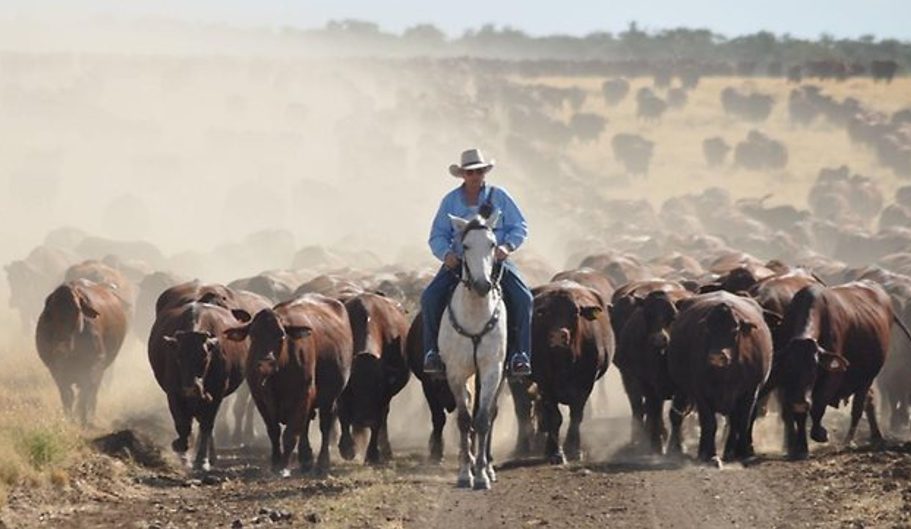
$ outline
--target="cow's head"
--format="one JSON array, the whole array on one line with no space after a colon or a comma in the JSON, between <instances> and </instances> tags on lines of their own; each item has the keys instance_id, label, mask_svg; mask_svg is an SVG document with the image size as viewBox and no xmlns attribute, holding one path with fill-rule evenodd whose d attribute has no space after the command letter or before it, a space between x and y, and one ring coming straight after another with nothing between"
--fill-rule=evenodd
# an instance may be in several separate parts
<instances>
[{"instance_id":1,"label":"cow's head","mask_svg":"<svg viewBox=\"0 0 911 529\"><path fill-rule=\"evenodd\" d=\"M250 337L250 346L247 365L248 373L252 370L259 380L261 385L265 385L271 376L275 374L280 370L282 358L289 358L293 360L295 356L289 354L288 349L296 342L311 336L311 327L303 326L284 326L278 315L271 309L263 309L253 317L252 321L242 326L229 329L225 331L225 335L228 339L236 341L243 341Z\"/></svg>"},{"instance_id":2,"label":"cow's head","mask_svg":"<svg viewBox=\"0 0 911 529\"><path fill-rule=\"evenodd\" d=\"M668 329L676 317L677 309L665 291L656 291L648 294L639 304L646 327L646 343L650 347L662 354L666 349L669 342L669 336Z\"/></svg>"},{"instance_id":3,"label":"cow's head","mask_svg":"<svg viewBox=\"0 0 911 529\"><path fill-rule=\"evenodd\" d=\"M534 301L533 329L539 329L543 335L535 339L543 340L549 348L568 351L575 357L579 352L576 344L583 322L594 321L602 317L605 309L604 303L600 295L592 289L578 286L541 292Z\"/></svg>"},{"instance_id":4,"label":"cow's head","mask_svg":"<svg viewBox=\"0 0 911 529\"><path fill-rule=\"evenodd\" d=\"M709 310L705 320L707 349L708 347L707 361L709 366L716 369L723 369L729 367L737 358L738 352L737 348L740 337L751 333L757 327L754 323L738 318L728 303L720 303Z\"/></svg>"},{"instance_id":5,"label":"cow's head","mask_svg":"<svg viewBox=\"0 0 911 529\"><path fill-rule=\"evenodd\" d=\"M178 330L173 335L163 337L164 341L176 350L176 358L180 381L181 392L185 398L199 399L210 403L213 399L211 392L206 388L205 381L212 368L214 357L220 353L219 339L208 331L192 331Z\"/></svg>"},{"instance_id":6,"label":"cow's head","mask_svg":"<svg viewBox=\"0 0 911 529\"><path fill-rule=\"evenodd\" d=\"M793 410L798 413L805 413L808 393L814 388L820 372L830 368L834 374L840 372L843 365L836 356L821 347L815 339L807 337L791 339L779 354L783 375L782 388L786 405L798 407Z\"/></svg>"}]
</instances>

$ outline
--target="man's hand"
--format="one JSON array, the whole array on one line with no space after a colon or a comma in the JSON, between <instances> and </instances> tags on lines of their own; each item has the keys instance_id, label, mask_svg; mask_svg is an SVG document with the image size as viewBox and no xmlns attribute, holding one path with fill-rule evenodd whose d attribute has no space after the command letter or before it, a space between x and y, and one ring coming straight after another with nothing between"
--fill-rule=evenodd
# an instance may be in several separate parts
<instances>
[{"instance_id":1,"label":"man's hand","mask_svg":"<svg viewBox=\"0 0 911 529\"><path fill-rule=\"evenodd\" d=\"M511 252L508 247L504 245L501 245L496 248L495 256L498 261L502 261L508 258Z\"/></svg>"},{"instance_id":2,"label":"man's hand","mask_svg":"<svg viewBox=\"0 0 911 529\"><path fill-rule=\"evenodd\" d=\"M444 258L444 264L448 269L453 270L459 266L460 261L457 255L453 252L448 252Z\"/></svg>"}]
</instances>

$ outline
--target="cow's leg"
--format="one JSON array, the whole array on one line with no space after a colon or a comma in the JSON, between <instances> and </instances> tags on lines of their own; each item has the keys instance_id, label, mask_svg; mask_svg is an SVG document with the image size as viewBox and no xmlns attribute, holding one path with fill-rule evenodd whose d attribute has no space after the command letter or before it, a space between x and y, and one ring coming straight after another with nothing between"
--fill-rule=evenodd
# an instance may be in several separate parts
<instances>
[{"instance_id":1,"label":"cow's leg","mask_svg":"<svg viewBox=\"0 0 911 529\"><path fill-rule=\"evenodd\" d=\"M566 462L565 455L560 445L560 430L563 418L556 401L547 391L542 394L542 411L545 422L545 455L550 463L560 465Z\"/></svg>"},{"instance_id":2,"label":"cow's leg","mask_svg":"<svg viewBox=\"0 0 911 529\"><path fill-rule=\"evenodd\" d=\"M498 388L502 378L502 367L498 365L491 368L485 373L476 375L480 377L480 384L478 388L478 404L473 423L478 442L476 449L475 474L474 489L485 490L491 488L491 478L488 472L490 451L489 447L491 428L495 404L498 393Z\"/></svg>"},{"instance_id":3,"label":"cow's leg","mask_svg":"<svg viewBox=\"0 0 911 529\"><path fill-rule=\"evenodd\" d=\"M255 441L255 432L254 425L255 417L254 410L255 406L251 395L246 398L246 404L244 408L244 420L243 439L245 444L250 445Z\"/></svg>"},{"instance_id":4,"label":"cow's leg","mask_svg":"<svg viewBox=\"0 0 911 529\"><path fill-rule=\"evenodd\" d=\"M828 442L828 433L826 429L822 424L822 419L826 410L828 400L823 393L823 388L828 385L817 380L812 393L812 397L810 409L811 427L810 436L814 441L822 443Z\"/></svg>"},{"instance_id":5,"label":"cow's leg","mask_svg":"<svg viewBox=\"0 0 911 529\"><path fill-rule=\"evenodd\" d=\"M432 383L422 381L422 388L431 413L432 423L432 430L429 441L429 458L431 462L439 464L443 461L444 442L443 437L443 432L446 422L446 412L436 393L436 389Z\"/></svg>"},{"instance_id":6,"label":"cow's leg","mask_svg":"<svg viewBox=\"0 0 911 529\"><path fill-rule=\"evenodd\" d=\"M184 404L183 400L178 394L168 393L168 399L169 407L178 437L172 443L172 449L183 458L189 447L189 439L192 427L192 418L186 410Z\"/></svg>"},{"instance_id":7,"label":"cow's leg","mask_svg":"<svg viewBox=\"0 0 911 529\"><path fill-rule=\"evenodd\" d=\"M876 413L874 389L871 386L866 397L865 412L867 418L870 431L871 443L875 445L881 444L883 441L883 437L879 427Z\"/></svg>"},{"instance_id":8,"label":"cow's leg","mask_svg":"<svg viewBox=\"0 0 911 529\"><path fill-rule=\"evenodd\" d=\"M645 411L646 423L650 441L652 452L659 455L662 454L665 429L662 414L664 404L662 399L653 394L646 394L645 401Z\"/></svg>"},{"instance_id":9,"label":"cow's leg","mask_svg":"<svg viewBox=\"0 0 911 529\"><path fill-rule=\"evenodd\" d=\"M683 449L682 437L683 435L682 431L683 421L688 412L689 404L686 398L680 395L675 395L672 400L669 412L669 420L671 424L671 432L667 450L669 455L678 456L682 455ZM660 413L660 408L663 407L663 402L659 401L660 405L658 415L658 420L661 420Z\"/></svg>"},{"instance_id":10,"label":"cow's leg","mask_svg":"<svg viewBox=\"0 0 911 529\"><path fill-rule=\"evenodd\" d=\"M455 383L450 379L450 386L453 390L457 405L457 422L460 434L459 457L459 470L457 486L461 488L471 488L475 482L472 470L475 458L472 452L471 439L473 434L472 429L472 418L470 404L471 396L466 382Z\"/></svg>"},{"instance_id":11,"label":"cow's leg","mask_svg":"<svg viewBox=\"0 0 911 529\"><path fill-rule=\"evenodd\" d=\"M531 452L531 437L533 429L532 418L532 403L528 393L527 382L520 380L509 379L508 383L513 399L514 409L517 421L517 437L513 457L523 457L528 456Z\"/></svg>"},{"instance_id":12,"label":"cow's leg","mask_svg":"<svg viewBox=\"0 0 911 529\"><path fill-rule=\"evenodd\" d=\"M353 460L355 457L355 443L351 431L351 411L347 403L347 395L343 395L340 400L338 414L341 432L338 446L341 457L345 460Z\"/></svg>"},{"instance_id":13,"label":"cow's leg","mask_svg":"<svg viewBox=\"0 0 911 529\"><path fill-rule=\"evenodd\" d=\"M621 373L622 382L630 404L631 414L631 444L635 446L644 442L646 438L645 409L645 399L640 383L637 378L626 373Z\"/></svg>"},{"instance_id":14,"label":"cow's leg","mask_svg":"<svg viewBox=\"0 0 911 529\"><path fill-rule=\"evenodd\" d=\"M896 398L894 407L890 408L892 412L891 429L894 433L904 432L909 427L909 408L908 403L911 398L908 391L903 390L900 395Z\"/></svg>"},{"instance_id":15,"label":"cow's leg","mask_svg":"<svg viewBox=\"0 0 911 529\"><path fill-rule=\"evenodd\" d=\"M73 413L73 407L75 396L73 386L73 384L62 375L58 375L53 372L51 372L58 388L64 413L69 417L72 417Z\"/></svg>"},{"instance_id":16,"label":"cow's leg","mask_svg":"<svg viewBox=\"0 0 911 529\"><path fill-rule=\"evenodd\" d=\"M91 426L97 405L97 397L104 371L87 373L79 386L79 393L77 406L79 410L79 417L80 421L83 426Z\"/></svg>"},{"instance_id":17,"label":"cow's leg","mask_svg":"<svg viewBox=\"0 0 911 529\"><path fill-rule=\"evenodd\" d=\"M383 460L387 461L392 460L394 456L389 439L388 430L388 417L390 410L390 404L387 402L382 411L380 419L379 439L378 441L380 454Z\"/></svg>"},{"instance_id":18,"label":"cow's leg","mask_svg":"<svg viewBox=\"0 0 911 529\"><path fill-rule=\"evenodd\" d=\"M370 436L365 459L368 464L379 464L383 462L387 459L387 449L390 458L391 456L391 448L389 447L388 436L386 433L386 418L389 410L388 404L382 407L382 408L375 424L370 427Z\"/></svg>"},{"instance_id":19,"label":"cow's leg","mask_svg":"<svg viewBox=\"0 0 911 529\"><path fill-rule=\"evenodd\" d=\"M236 446L242 446L244 442L242 427L245 410L249 396L249 389L246 383L240 385L234 394L231 409L234 420L232 436L232 443Z\"/></svg>"},{"instance_id":20,"label":"cow's leg","mask_svg":"<svg viewBox=\"0 0 911 529\"><path fill-rule=\"evenodd\" d=\"M581 445L581 436L580 429L584 414L587 398L583 398L570 405L570 420L564 445L564 449L567 459L574 461L581 461L583 457Z\"/></svg>"},{"instance_id":21,"label":"cow's leg","mask_svg":"<svg viewBox=\"0 0 911 529\"><path fill-rule=\"evenodd\" d=\"M333 431L333 427L337 416L336 403L332 402L321 406L319 410L319 421L321 436L321 444L315 471L320 476L324 476L328 475L330 467L330 447Z\"/></svg>"},{"instance_id":22,"label":"cow's leg","mask_svg":"<svg viewBox=\"0 0 911 529\"><path fill-rule=\"evenodd\" d=\"M281 450L277 467L282 477L290 477L291 473L290 466L290 459L296 445L299 445L299 439L306 437L308 421L307 414L297 412L290 417L281 436ZM300 460L301 455L299 451L298 456ZM300 469L304 471L303 464Z\"/></svg>"},{"instance_id":23,"label":"cow's leg","mask_svg":"<svg viewBox=\"0 0 911 529\"><path fill-rule=\"evenodd\" d=\"M197 444L197 451L194 463L194 469L208 472L211 468L211 456L214 451L214 447L213 432L220 402L215 402L205 405L198 418L199 424L199 441Z\"/></svg>"},{"instance_id":24,"label":"cow's leg","mask_svg":"<svg viewBox=\"0 0 911 529\"><path fill-rule=\"evenodd\" d=\"M701 461L708 462L714 461L718 463L716 452L715 439L717 428L717 420L714 410L704 402L697 402L698 415L700 426L700 435L698 456Z\"/></svg>"}]
</instances>

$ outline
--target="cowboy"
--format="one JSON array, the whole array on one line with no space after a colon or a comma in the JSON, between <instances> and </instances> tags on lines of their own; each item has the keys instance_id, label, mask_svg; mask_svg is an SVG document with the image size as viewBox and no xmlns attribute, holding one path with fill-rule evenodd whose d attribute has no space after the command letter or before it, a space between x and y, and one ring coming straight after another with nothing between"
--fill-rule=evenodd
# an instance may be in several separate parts
<instances>
[{"instance_id":1,"label":"cowboy","mask_svg":"<svg viewBox=\"0 0 911 529\"><path fill-rule=\"evenodd\" d=\"M437 274L423 292L421 300L423 320L424 372L431 375L442 375L445 368L438 351L437 338L441 320L451 294L459 281L462 247L449 217L471 218L479 213L487 218L495 209L500 211L499 220L493 230L497 243L495 254L502 271L500 283L507 309L508 345L513 350L507 352L508 374L512 377L522 377L531 375L530 350L533 295L513 262L507 258L521 246L527 236L527 226L525 218L513 199L502 187L493 187L485 183L485 176L494 166L494 160L486 161L479 148L463 151L460 165L452 164L449 169L452 176L463 179L463 183L444 197L431 227L429 245L433 253L443 264Z\"/></svg>"}]
</instances>

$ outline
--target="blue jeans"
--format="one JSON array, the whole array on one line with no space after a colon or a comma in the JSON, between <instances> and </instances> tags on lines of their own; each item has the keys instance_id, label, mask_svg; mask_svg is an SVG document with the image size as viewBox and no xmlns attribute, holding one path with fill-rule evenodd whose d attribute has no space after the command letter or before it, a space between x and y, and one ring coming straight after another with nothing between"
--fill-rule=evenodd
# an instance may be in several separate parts
<instances>
[{"instance_id":1,"label":"blue jeans","mask_svg":"<svg viewBox=\"0 0 911 529\"><path fill-rule=\"evenodd\" d=\"M507 337L508 357L515 351L522 351L531 356L531 322L533 306L533 297L529 288L513 263L508 259L502 263L503 269L501 283L507 314ZM437 338L442 317L454 289L459 281L458 272L449 270L443 265L434 278L423 291L421 299L421 306L423 322L423 343L425 352L437 348Z\"/></svg>"}]
</instances>

